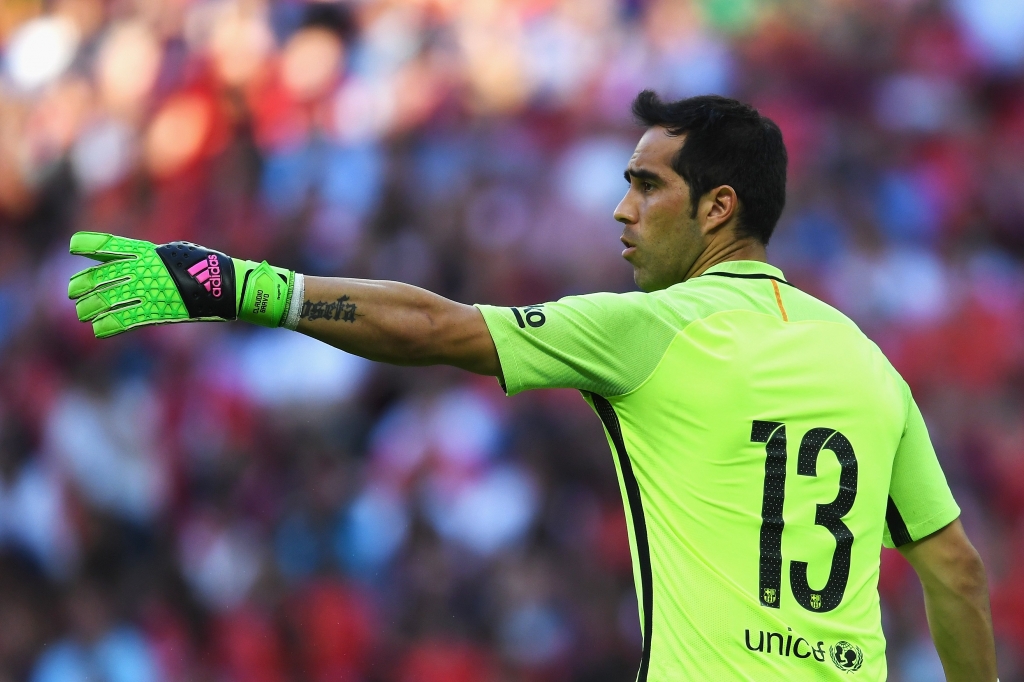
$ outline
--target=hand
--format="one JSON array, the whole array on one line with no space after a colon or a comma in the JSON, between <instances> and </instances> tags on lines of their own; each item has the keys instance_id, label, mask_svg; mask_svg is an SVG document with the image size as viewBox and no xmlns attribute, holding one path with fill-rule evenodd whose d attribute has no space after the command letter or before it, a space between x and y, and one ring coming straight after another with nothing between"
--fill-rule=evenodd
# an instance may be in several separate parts
<instances>
[{"instance_id":1,"label":"hand","mask_svg":"<svg viewBox=\"0 0 1024 682\"><path fill-rule=\"evenodd\" d=\"M80 321L91 321L97 338L109 337L140 326L195 321L227 321L239 318L266 326L279 326L291 294L294 273L261 263L233 259L222 253L186 242L173 242L163 245L101 233L79 231L72 238L69 252L99 260L100 264L77 273L69 282L68 296L75 301ZM242 281L241 289L236 286L238 279Z\"/></svg>"}]
</instances>

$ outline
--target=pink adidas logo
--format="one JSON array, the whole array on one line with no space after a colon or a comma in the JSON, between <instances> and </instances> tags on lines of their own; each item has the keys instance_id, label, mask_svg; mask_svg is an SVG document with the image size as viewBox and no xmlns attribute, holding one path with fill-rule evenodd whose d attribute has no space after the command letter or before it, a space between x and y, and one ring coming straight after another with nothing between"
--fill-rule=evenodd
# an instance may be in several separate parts
<instances>
[{"instance_id":1,"label":"pink adidas logo","mask_svg":"<svg viewBox=\"0 0 1024 682\"><path fill-rule=\"evenodd\" d=\"M206 259L200 261L188 268L188 272L197 282L201 284L216 298L220 298L222 293L221 284L222 286L221 271L219 265L218 256L214 254L209 254Z\"/></svg>"}]
</instances>

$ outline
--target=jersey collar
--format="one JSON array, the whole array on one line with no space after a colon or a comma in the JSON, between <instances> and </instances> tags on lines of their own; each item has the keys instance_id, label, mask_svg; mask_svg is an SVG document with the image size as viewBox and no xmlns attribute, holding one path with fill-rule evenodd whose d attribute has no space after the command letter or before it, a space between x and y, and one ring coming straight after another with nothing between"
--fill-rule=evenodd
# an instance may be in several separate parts
<instances>
[{"instance_id":1,"label":"jersey collar","mask_svg":"<svg viewBox=\"0 0 1024 682\"><path fill-rule=\"evenodd\" d=\"M719 276L746 279L772 279L783 283L789 284L781 270L765 262L744 260L722 262L709 268L699 276Z\"/></svg>"}]
</instances>

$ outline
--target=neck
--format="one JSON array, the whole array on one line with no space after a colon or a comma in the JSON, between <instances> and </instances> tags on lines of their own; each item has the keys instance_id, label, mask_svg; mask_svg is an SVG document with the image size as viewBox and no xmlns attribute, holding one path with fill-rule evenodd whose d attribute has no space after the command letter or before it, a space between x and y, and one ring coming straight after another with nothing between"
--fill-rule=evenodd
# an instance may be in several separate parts
<instances>
[{"instance_id":1,"label":"neck","mask_svg":"<svg viewBox=\"0 0 1024 682\"><path fill-rule=\"evenodd\" d=\"M700 254L684 277L684 281L700 275L708 269L718 264L731 261L745 260L767 262L766 246L756 239L750 238L739 240L732 240L719 244L714 241Z\"/></svg>"}]
</instances>

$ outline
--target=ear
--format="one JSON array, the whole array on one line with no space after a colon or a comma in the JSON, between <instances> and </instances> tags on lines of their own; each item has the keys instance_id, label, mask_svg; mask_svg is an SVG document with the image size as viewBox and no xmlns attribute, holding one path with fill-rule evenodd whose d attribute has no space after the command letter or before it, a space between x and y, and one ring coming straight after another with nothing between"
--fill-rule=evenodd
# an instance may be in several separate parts
<instances>
[{"instance_id":1,"label":"ear","mask_svg":"<svg viewBox=\"0 0 1024 682\"><path fill-rule=\"evenodd\" d=\"M718 231L727 225L731 224L738 215L739 206L737 194L730 185L722 185L711 190L702 197L698 209L698 219L700 220L702 233L708 236Z\"/></svg>"}]
</instances>

